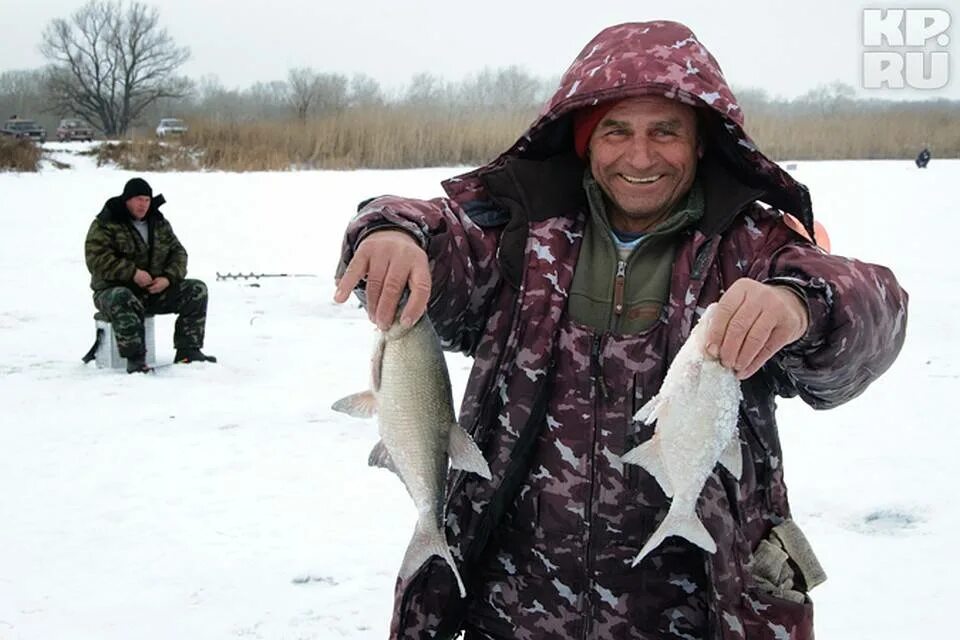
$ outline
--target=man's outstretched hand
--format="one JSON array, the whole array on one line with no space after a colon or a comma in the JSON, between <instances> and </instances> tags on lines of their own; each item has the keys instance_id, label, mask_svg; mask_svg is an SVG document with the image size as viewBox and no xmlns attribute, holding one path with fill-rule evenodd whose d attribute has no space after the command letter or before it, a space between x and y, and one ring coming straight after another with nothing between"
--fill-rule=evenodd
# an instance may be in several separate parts
<instances>
[{"instance_id":1,"label":"man's outstretched hand","mask_svg":"<svg viewBox=\"0 0 960 640\"><path fill-rule=\"evenodd\" d=\"M708 333L706 345L707 353L735 372L739 380L749 378L783 347L796 341L806 333L809 322L806 306L797 293L787 287L765 284L746 278L740 278L721 296Z\"/></svg>"},{"instance_id":2,"label":"man's outstretched hand","mask_svg":"<svg viewBox=\"0 0 960 640\"><path fill-rule=\"evenodd\" d=\"M404 307L400 322L405 326L412 326L424 313L430 298L431 282L427 254L411 236L405 232L396 230L375 231L361 241L352 259L338 282L334 297L335 302L343 303L361 280L365 279L368 317L382 330L388 329L393 323L404 288L410 290L410 296Z\"/></svg>"}]
</instances>

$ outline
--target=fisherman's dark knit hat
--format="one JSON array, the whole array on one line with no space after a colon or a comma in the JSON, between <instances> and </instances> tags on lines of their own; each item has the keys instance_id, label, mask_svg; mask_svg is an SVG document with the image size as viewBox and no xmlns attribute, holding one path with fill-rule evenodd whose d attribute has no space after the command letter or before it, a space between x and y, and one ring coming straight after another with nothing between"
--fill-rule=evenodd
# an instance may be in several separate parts
<instances>
[{"instance_id":1,"label":"fisherman's dark knit hat","mask_svg":"<svg viewBox=\"0 0 960 640\"><path fill-rule=\"evenodd\" d=\"M141 178L131 178L125 185L121 197L123 201L139 196L144 196L153 197L151 186L146 181Z\"/></svg>"}]
</instances>

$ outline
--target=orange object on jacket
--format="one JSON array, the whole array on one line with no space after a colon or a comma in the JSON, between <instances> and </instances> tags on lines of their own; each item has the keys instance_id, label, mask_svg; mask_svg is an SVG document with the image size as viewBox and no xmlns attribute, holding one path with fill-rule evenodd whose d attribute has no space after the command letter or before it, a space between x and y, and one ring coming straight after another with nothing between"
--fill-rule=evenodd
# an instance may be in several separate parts
<instances>
[{"instance_id":1,"label":"orange object on jacket","mask_svg":"<svg viewBox=\"0 0 960 640\"><path fill-rule=\"evenodd\" d=\"M814 221L814 231L816 239L816 244L829 254L831 248L830 239L826 229L819 221ZM791 214L784 214L784 221L787 225L807 239L812 240L801 222Z\"/></svg>"}]
</instances>

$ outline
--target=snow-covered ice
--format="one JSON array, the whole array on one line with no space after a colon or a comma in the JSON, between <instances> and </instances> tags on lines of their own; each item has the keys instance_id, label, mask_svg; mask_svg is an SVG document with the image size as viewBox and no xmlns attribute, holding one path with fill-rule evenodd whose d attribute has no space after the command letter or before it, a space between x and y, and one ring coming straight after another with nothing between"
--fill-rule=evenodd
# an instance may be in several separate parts
<instances>
[{"instance_id":1,"label":"snow-covered ice","mask_svg":"<svg viewBox=\"0 0 960 640\"><path fill-rule=\"evenodd\" d=\"M460 169L334 172L142 174L169 201L164 210L190 254L190 275L207 281L211 294L206 348L221 363L167 367L150 376L131 376L79 363L95 334L82 244L90 220L133 173L95 166L92 158L72 153L84 145L49 145L66 170L47 162L39 174L0 175L0 640L105 640L191 638L385 638L394 580L417 515L401 484L384 471L367 467L367 454L377 439L375 421L358 421L330 411L332 401L365 387L373 330L355 304L334 305L332 277L344 225L361 199L388 192L425 198L440 194L439 181ZM935 160L922 172L909 161L799 162L794 174L811 187L816 210L830 231L834 252L888 264L912 295L907 344L896 366L862 396L840 409L816 414L797 401L781 401L781 429L794 514L817 551L830 579L815 591L818 637L873 640L937 636L952 628L952 606L960 592L951 570L958 528L955 397L960 388L960 353L954 311L960 303L960 277L953 266L954 232L960 230L951 187L960 181L960 161ZM314 278L215 281L216 271L310 273ZM166 315L157 321L158 359L171 360L173 319ZM470 362L449 357L456 396L462 390Z\"/></svg>"}]
</instances>

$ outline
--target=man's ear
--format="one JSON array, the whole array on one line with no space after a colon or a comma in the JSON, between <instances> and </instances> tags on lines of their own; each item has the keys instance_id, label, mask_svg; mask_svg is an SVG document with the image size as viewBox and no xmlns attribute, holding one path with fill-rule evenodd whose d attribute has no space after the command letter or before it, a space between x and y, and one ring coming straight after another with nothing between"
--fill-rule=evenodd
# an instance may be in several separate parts
<instances>
[{"instance_id":1,"label":"man's ear","mask_svg":"<svg viewBox=\"0 0 960 640\"><path fill-rule=\"evenodd\" d=\"M708 115L700 109L696 109L696 128L697 148L696 150L698 159L702 159L704 155L706 143L705 142L706 134L708 123Z\"/></svg>"}]
</instances>

